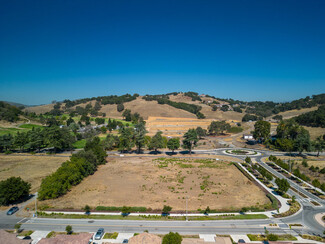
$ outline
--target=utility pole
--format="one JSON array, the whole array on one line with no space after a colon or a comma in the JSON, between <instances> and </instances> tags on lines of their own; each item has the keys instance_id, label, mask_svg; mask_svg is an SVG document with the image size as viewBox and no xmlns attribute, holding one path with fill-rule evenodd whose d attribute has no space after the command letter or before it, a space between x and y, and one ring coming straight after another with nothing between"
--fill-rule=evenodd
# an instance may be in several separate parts
<instances>
[{"instance_id":1,"label":"utility pole","mask_svg":"<svg viewBox=\"0 0 325 244\"><path fill-rule=\"evenodd\" d=\"M34 217L37 217L37 200L38 192L36 192L35 195L35 212Z\"/></svg>"},{"instance_id":2,"label":"utility pole","mask_svg":"<svg viewBox=\"0 0 325 244\"><path fill-rule=\"evenodd\" d=\"M186 195L186 221L188 221L188 213L187 209L188 203L188 198Z\"/></svg>"}]
</instances>

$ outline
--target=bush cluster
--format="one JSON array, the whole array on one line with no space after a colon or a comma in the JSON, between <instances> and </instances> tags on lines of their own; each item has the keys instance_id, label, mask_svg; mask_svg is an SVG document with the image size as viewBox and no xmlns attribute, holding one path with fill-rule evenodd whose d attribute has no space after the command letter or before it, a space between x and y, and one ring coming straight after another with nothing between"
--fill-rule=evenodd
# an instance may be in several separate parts
<instances>
[{"instance_id":1,"label":"bush cluster","mask_svg":"<svg viewBox=\"0 0 325 244\"><path fill-rule=\"evenodd\" d=\"M69 161L64 162L58 170L44 179L42 181L39 192L39 196L38 196L40 200L53 199L65 194L71 187L80 183L86 176L93 174L97 169L97 165L105 163L106 153L100 144L100 141L98 137L96 137L86 143L85 149L77 153L72 155Z\"/></svg>"}]
</instances>

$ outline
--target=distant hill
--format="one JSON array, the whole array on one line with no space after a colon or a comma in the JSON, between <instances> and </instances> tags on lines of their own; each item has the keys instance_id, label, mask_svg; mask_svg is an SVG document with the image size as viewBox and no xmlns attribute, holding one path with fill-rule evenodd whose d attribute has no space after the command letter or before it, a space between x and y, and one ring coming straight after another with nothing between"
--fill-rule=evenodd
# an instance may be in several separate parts
<instances>
[{"instance_id":1,"label":"distant hill","mask_svg":"<svg viewBox=\"0 0 325 244\"><path fill-rule=\"evenodd\" d=\"M14 122L19 120L19 115L23 113L22 112L18 107L11 105L8 103L0 101L0 120L2 120L10 122Z\"/></svg>"},{"instance_id":2,"label":"distant hill","mask_svg":"<svg viewBox=\"0 0 325 244\"><path fill-rule=\"evenodd\" d=\"M19 108L32 107L29 105L27 105L19 103L7 101L1 101L11 105L15 106Z\"/></svg>"},{"instance_id":3,"label":"distant hill","mask_svg":"<svg viewBox=\"0 0 325 244\"><path fill-rule=\"evenodd\" d=\"M71 101L67 99L60 103L37 106L25 108L25 111L34 112L38 114L50 113L56 115L63 113L74 113L81 114L86 113L94 116L98 115L106 117L117 118L122 118L122 114L125 109L129 109L134 113L139 113L145 120L150 116L158 117L187 118L202 118L211 119L240 121L245 114L251 114L258 118L265 118L277 114L293 110L304 110L308 111L316 109L320 105L325 104L325 94L313 95L312 97L308 97L284 103L277 103L269 101L265 102L256 101L248 102L238 100L217 98L213 96L203 94L199 94L195 92L174 92L166 94L141 96L138 94L127 94L120 96L113 95L80 99ZM123 107L124 110L117 110L118 105Z\"/></svg>"}]
</instances>

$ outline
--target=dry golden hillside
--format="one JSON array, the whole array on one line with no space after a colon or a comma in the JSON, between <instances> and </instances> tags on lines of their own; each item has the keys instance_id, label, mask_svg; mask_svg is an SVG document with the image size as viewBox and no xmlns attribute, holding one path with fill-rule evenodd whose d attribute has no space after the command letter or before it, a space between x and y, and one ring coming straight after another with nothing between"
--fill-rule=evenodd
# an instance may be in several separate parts
<instances>
[{"instance_id":1,"label":"dry golden hillside","mask_svg":"<svg viewBox=\"0 0 325 244\"><path fill-rule=\"evenodd\" d=\"M299 110L295 109L296 110L291 110L283 112L281 112L277 115L282 115L283 117L283 119L289 119L296 116L309 112L314 111L318 109L318 106L314 106L316 107L308 108L304 108ZM274 116L273 114L270 118Z\"/></svg>"},{"instance_id":2,"label":"dry golden hillside","mask_svg":"<svg viewBox=\"0 0 325 244\"><path fill-rule=\"evenodd\" d=\"M55 104L48 104L46 105L42 105L38 106L30 107L25 108L24 111L35 112L37 114L45 113L51 111L53 109L54 105Z\"/></svg>"},{"instance_id":3,"label":"dry golden hillside","mask_svg":"<svg viewBox=\"0 0 325 244\"><path fill-rule=\"evenodd\" d=\"M135 100L130 102L124 103L125 110L126 109L130 109L133 113L137 112L138 113L145 119L146 119L150 116L161 117L173 117L192 118L196 118L196 115L193 114L184 110L181 110L170 106L165 104L163 105L157 103L159 102L155 101L146 101L141 97L139 97ZM122 111L121 113L117 112L117 105L103 105L101 111L106 113L106 116L111 117L118 118L122 117Z\"/></svg>"}]
</instances>

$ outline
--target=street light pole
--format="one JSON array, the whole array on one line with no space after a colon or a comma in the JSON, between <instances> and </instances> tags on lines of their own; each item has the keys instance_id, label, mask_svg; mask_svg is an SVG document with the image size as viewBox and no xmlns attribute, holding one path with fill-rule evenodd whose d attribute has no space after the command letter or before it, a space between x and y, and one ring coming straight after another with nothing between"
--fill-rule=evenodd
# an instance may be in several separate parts
<instances>
[{"instance_id":1,"label":"street light pole","mask_svg":"<svg viewBox=\"0 0 325 244\"><path fill-rule=\"evenodd\" d=\"M186 197L186 221L188 221L188 213L187 209L188 203L188 197Z\"/></svg>"},{"instance_id":2,"label":"street light pole","mask_svg":"<svg viewBox=\"0 0 325 244\"><path fill-rule=\"evenodd\" d=\"M37 217L37 192L35 195L35 212L34 217Z\"/></svg>"}]
</instances>

